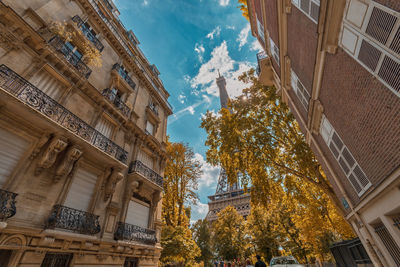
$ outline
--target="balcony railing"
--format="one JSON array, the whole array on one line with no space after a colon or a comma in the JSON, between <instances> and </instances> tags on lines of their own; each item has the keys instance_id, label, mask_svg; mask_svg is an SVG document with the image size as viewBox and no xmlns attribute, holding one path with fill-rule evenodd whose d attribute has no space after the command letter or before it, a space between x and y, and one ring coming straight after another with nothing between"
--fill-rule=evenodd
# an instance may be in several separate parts
<instances>
[{"instance_id":1,"label":"balcony railing","mask_svg":"<svg viewBox=\"0 0 400 267\"><path fill-rule=\"evenodd\" d=\"M72 19L82 31L83 33L92 44L101 52L104 48L104 46L98 39L90 30L84 23L84 21L77 15L75 15Z\"/></svg>"},{"instance_id":2,"label":"balcony railing","mask_svg":"<svg viewBox=\"0 0 400 267\"><path fill-rule=\"evenodd\" d=\"M46 228L53 229L57 228L71 231L76 232L82 234L93 235L99 233L101 229L100 230L99 216L83 211L67 207L60 205L55 205L48 219L47 223Z\"/></svg>"},{"instance_id":3,"label":"balcony railing","mask_svg":"<svg viewBox=\"0 0 400 267\"><path fill-rule=\"evenodd\" d=\"M163 187L163 177L162 177L150 168L143 164L141 161L137 160L132 162L131 163L129 167L129 173L138 173L142 175L159 186L162 187Z\"/></svg>"},{"instance_id":4,"label":"balcony railing","mask_svg":"<svg viewBox=\"0 0 400 267\"><path fill-rule=\"evenodd\" d=\"M117 228L113 238L116 240L122 240L135 241L150 245L153 245L157 243L156 235L154 230L143 228L138 226L120 222L118 222Z\"/></svg>"},{"instance_id":5,"label":"balcony railing","mask_svg":"<svg viewBox=\"0 0 400 267\"><path fill-rule=\"evenodd\" d=\"M0 221L4 221L4 220L13 216L16 214L15 197L16 199L17 194L15 193L0 189Z\"/></svg>"},{"instance_id":6,"label":"balcony railing","mask_svg":"<svg viewBox=\"0 0 400 267\"><path fill-rule=\"evenodd\" d=\"M114 106L118 109L127 117L129 117L131 110L118 96L112 93L112 92L113 91L108 88L107 88L103 90L102 95L106 97L107 100L114 104Z\"/></svg>"},{"instance_id":7,"label":"balcony railing","mask_svg":"<svg viewBox=\"0 0 400 267\"><path fill-rule=\"evenodd\" d=\"M136 85L133 81L118 63L117 63L113 65L112 69L116 71L132 88L133 89L135 89Z\"/></svg>"},{"instance_id":8,"label":"balcony railing","mask_svg":"<svg viewBox=\"0 0 400 267\"><path fill-rule=\"evenodd\" d=\"M0 65L0 87L4 90L11 94L22 102L41 113L47 117L99 149L125 164L127 160L127 152L119 146L100 133L57 102L13 71L4 65Z\"/></svg>"},{"instance_id":9,"label":"balcony railing","mask_svg":"<svg viewBox=\"0 0 400 267\"><path fill-rule=\"evenodd\" d=\"M70 48L66 46L63 40L58 36L54 36L48 43L52 46L65 57L65 59L77 69L80 74L87 78L89 77L92 71L78 56L74 54L74 53Z\"/></svg>"}]
</instances>

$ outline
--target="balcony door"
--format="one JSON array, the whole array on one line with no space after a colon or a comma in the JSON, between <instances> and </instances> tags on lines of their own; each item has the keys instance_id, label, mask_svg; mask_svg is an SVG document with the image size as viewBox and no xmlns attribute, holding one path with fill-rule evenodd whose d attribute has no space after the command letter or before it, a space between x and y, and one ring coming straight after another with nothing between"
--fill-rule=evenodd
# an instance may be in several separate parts
<instances>
[{"instance_id":1,"label":"balcony door","mask_svg":"<svg viewBox=\"0 0 400 267\"><path fill-rule=\"evenodd\" d=\"M14 170L24 153L28 148L29 142L14 134L10 132L0 128L0 188L3 186Z\"/></svg>"},{"instance_id":2,"label":"balcony door","mask_svg":"<svg viewBox=\"0 0 400 267\"><path fill-rule=\"evenodd\" d=\"M47 253L41 265L41 267L69 267L72 258L72 254L56 253Z\"/></svg>"},{"instance_id":3,"label":"balcony door","mask_svg":"<svg viewBox=\"0 0 400 267\"><path fill-rule=\"evenodd\" d=\"M56 77L44 69L42 69L33 76L30 80L30 82L34 85L40 90L55 100L58 100L62 95L64 91L64 84L59 81Z\"/></svg>"},{"instance_id":4,"label":"balcony door","mask_svg":"<svg viewBox=\"0 0 400 267\"><path fill-rule=\"evenodd\" d=\"M134 198L129 201L129 202L127 214L125 222L129 224L135 225L144 228L148 228L150 212L150 205Z\"/></svg>"},{"instance_id":5,"label":"balcony door","mask_svg":"<svg viewBox=\"0 0 400 267\"><path fill-rule=\"evenodd\" d=\"M104 116L102 116L99 120L95 128L98 131L102 134L109 139L112 139L112 136L115 126L111 121Z\"/></svg>"},{"instance_id":6,"label":"balcony door","mask_svg":"<svg viewBox=\"0 0 400 267\"><path fill-rule=\"evenodd\" d=\"M154 161L152 157L147 153L143 151L140 151L138 155L138 160L140 161L146 166L153 170L154 170Z\"/></svg>"},{"instance_id":7,"label":"balcony door","mask_svg":"<svg viewBox=\"0 0 400 267\"><path fill-rule=\"evenodd\" d=\"M0 266L8 266L8 264L11 258L13 251L11 250L0 250Z\"/></svg>"},{"instance_id":8,"label":"balcony door","mask_svg":"<svg viewBox=\"0 0 400 267\"><path fill-rule=\"evenodd\" d=\"M81 168L79 168L76 172L74 176L66 199L64 203L64 206L84 211L88 211L90 206L91 200L93 196L95 189L97 179L97 175L86 170Z\"/></svg>"}]
</instances>

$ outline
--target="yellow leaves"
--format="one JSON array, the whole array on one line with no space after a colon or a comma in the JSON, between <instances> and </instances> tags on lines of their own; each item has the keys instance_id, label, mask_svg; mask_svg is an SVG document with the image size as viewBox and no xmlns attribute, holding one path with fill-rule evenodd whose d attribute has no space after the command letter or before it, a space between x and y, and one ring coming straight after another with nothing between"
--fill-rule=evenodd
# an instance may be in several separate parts
<instances>
[{"instance_id":1,"label":"yellow leaves","mask_svg":"<svg viewBox=\"0 0 400 267\"><path fill-rule=\"evenodd\" d=\"M100 51L92 45L92 44L86 37L80 29L76 28L69 24L65 22L56 22L58 21L50 23L49 29L52 33L57 35L61 37L65 42L70 42L77 46L78 50L83 54L83 61L91 66L98 67L102 67L102 60Z\"/></svg>"}]
</instances>

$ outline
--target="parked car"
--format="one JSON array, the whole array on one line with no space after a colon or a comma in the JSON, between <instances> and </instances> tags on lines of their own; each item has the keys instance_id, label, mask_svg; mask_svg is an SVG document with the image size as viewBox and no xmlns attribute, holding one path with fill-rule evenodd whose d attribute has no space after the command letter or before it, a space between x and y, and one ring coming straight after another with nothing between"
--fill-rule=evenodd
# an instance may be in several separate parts
<instances>
[{"instance_id":1,"label":"parked car","mask_svg":"<svg viewBox=\"0 0 400 267\"><path fill-rule=\"evenodd\" d=\"M299 262L292 256L283 256L281 257L273 257L270 262L270 267L304 267L303 265L299 264Z\"/></svg>"}]
</instances>

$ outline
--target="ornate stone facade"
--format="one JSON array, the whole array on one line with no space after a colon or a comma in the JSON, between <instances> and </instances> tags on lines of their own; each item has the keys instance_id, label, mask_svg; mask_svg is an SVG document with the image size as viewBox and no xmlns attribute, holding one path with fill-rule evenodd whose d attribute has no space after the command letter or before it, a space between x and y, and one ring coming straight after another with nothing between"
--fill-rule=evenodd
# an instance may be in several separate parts
<instances>
[{"instance_id":1,"label":"ornate stone facade","mask_svg":"<svg viewBox=\"0 0 400 267\"><path fill-rule=\"evenodd\" d=\"M132 31L127 31L118 18L119 12L111 0L36 0L32 1L16 0L0 1L0 266L125 266L157 266L160 251L162 182L166 156L165 146L167 117L173 113L168 100L169 95L158 76L159 72L154 65L150 64L138 47L139 43Z\"/></svg>"}]
</instances>

